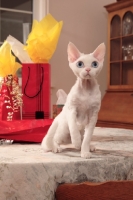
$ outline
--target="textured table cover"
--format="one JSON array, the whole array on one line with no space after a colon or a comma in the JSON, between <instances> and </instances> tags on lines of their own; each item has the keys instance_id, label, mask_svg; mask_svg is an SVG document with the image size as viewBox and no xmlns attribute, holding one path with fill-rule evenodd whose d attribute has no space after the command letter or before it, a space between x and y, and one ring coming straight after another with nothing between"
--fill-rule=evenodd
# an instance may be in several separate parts
<instances>
[{"instance_id":1,"label":"textured table cover","mask_svg":"<svg viewBox=\"0 0 133 200\"><path fill-rule=\"evenodd\" d=\"M41 148L40 144L21 144L1 145L0 148L0 200L51 200L55 199L54 195L58 184L63 183L91 181L92 182L104 182L110 180L133 180L133 130L102 128L97 127L94 134L92 143L96 145L96 152L92 153L92 159L84 159L80 157L80 152L73 149L68 149L63 151L62 153L56 154L50 152L45 154Z\"/></svg>"}]
</instances>

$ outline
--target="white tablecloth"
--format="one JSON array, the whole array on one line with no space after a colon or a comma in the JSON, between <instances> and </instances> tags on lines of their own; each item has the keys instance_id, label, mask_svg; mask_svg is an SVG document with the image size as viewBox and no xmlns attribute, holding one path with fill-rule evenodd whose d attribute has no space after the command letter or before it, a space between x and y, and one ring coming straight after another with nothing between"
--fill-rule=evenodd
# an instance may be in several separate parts
<instances>
[{"instance_id":1,"label":"white tablecloth","mask_svg":"<svg viewBox=\"0 0 133 200\"><path fill-rule=\"evenodd\" d=\"M92 159L84 159L80 157L80 152L76 150L72 149L68 149L63 151L62 153L56 154L50 152L45 154L41 148L40 144L21 144L1 145L0 148L0 200L53 200L56 188L57 188L58 184L63 183L90 181L93 182L102 182L110 180L133 180L133 130L120 129L102 128L97 127L94 134L92 143L94 143L96 147L96 152L92 153Z\"/></svg>"}]
</instances>

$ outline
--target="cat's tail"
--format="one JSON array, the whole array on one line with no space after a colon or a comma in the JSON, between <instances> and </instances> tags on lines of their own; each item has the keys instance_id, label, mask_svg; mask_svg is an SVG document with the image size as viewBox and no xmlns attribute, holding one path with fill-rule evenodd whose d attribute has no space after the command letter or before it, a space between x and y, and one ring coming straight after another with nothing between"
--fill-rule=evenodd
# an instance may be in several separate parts
<instances>
[{"instance_id":1,"label":"cat's tail","mask_svg":"<svg viewBox=\"0 0 133 200\"><path fill-rule=\"evenodd\" d=\"M53 140L56 130L58 126L58 120L55 118L46 135L43 139L41 145L45 152L50 151L54 150L53 149L53 144L54 146L53 141Z\"/></svg>"}]
</instances>

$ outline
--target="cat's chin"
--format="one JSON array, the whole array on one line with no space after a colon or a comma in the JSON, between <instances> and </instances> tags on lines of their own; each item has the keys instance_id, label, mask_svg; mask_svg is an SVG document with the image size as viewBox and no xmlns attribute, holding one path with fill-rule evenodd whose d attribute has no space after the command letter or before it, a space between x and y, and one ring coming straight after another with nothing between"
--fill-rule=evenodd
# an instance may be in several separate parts
<instances>
[{"instance_id":1,"label":"cat's chin","mask_svg":"<svg viewBox=\"0 0 133 200\"><path fill-rule=\"evenodd\" d=\"M88 80L92 79L93 78L89 75L87 75L82 77L81 78L81 79Z\"/></svg>"},{"instance_id":2,"label":"cat's chin","mask_svg":"<svg viewBox=\"0 0 133 200\"><path fill-rule=\"evenodd\" d=\"M88 75L84 78L87 79L91 79L93 78L89 75Z\"/></svg>"}]
</instances>

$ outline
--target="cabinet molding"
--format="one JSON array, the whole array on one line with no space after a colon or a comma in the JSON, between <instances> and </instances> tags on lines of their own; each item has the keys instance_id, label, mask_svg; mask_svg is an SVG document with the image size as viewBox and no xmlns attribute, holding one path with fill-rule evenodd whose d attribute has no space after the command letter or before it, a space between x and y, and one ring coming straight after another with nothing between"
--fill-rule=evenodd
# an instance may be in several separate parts
<instances>
[{"instance_id":1,"label":"cabinet molding","mask_svg":"<svg viewBox=\"0 0 133 200\"><path fill-rule=\"evenodd\" d=\"M104 6L109 13L111 12L118 11L118 10L132 6L133 6L133 1L131 0L124 0L117 2L107 5Z\"/></svg>"}]
</instances>

